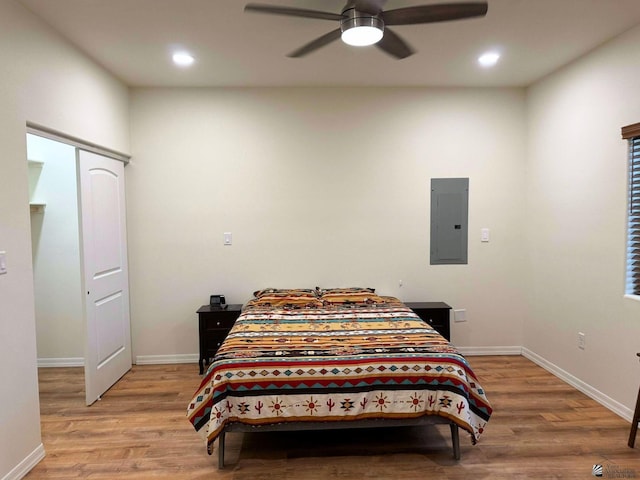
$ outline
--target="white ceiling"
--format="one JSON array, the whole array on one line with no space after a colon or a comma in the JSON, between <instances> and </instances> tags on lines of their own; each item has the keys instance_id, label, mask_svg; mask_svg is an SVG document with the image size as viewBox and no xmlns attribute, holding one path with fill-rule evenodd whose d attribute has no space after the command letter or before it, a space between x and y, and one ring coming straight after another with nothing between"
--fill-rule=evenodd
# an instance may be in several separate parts
<instances>
[{"instance_id":1,"label":"white ceiling","mask_svg":"<svg viewBox=\"0 0 640 480\"><path fill-rule=\"evenodd\" d=\"M238 0L18 0L96 61L130 86L527 86L599 45L640 23L640 0L489 0L488 15L483 18L435 24L393 27L418 52L405 60L396 60L374 47L348 47L339 40L303 58L289 59L286 54L338 26L330 21L242 12L246 1ZM339 13L346 0L258 0L262 3L328 11ZM195 55L197 63L189 69L176 69L169 56L174 48L185 48ZM502 61L490 71L477 67L476 58L490 47L502 51ZM388 0L385 9L425 4L452 2L457 0Z\"/></svg>"}]
</instances>

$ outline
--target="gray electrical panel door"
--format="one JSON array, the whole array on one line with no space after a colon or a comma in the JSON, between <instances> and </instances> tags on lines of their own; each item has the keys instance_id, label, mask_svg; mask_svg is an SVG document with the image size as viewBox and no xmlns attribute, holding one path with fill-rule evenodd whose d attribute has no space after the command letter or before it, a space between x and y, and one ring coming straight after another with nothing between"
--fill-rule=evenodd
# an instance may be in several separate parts
<instances>
[{"instance_id":1,"label":"gray electrical panel door","mask_svg":"<svg viewBox=\"0 0 640 480\"><path fill-rule=\"evenodd\" d=\"M431 204L430 261L431 265L452 264L467 264L468 228L468 200L469 178L432 178L431 183Z\"/></svg>"}]
</instances>

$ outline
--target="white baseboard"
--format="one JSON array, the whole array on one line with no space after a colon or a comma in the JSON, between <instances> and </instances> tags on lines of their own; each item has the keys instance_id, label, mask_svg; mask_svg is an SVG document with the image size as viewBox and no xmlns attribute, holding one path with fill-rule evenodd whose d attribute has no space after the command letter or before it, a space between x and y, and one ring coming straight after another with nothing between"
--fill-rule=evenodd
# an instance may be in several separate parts
<instances>
[{"instance_id":1,"label":"white baseboard","mask_svg":"<svg viewBox=\"0 0 640 480\"><path fill-rule=\"evenodd\" d=\"M37 358L37 366L40 367L84 367L84 358L80 357L74 357L70 358Z\"/></svg>"},{"instance_id":2,"label":"white baseboard","mask_svg":"<svg viewBox=\"0 0 640 480\"><path fill-rule=\"evenodd\" d=\"M567 383L602 405L626 420L631 422L633 418L633 411L615 400L596 389L535 353L523 347L522 350L522 355Z\"/></svg>"},{"instance_id":3,"label":"white baseboard","mask_svg":"<svg viewBox=\"0 0 640 480\"><path fill-rule=\"evenodd\" d=\"M136 364L139 365L174 364L193 363L198 363L199 358L199 354L177 354L173 355L142 355L136 356Z\"/></svg>"},{"instance_id":4,"label":"white baseboard","mask_svg":"<svg viewBox=\"0 0 640 480\"><path fill-rule=\"evenodd\" d=\"M42 442L37 448L8 473L4 476L2 480L19 480L26 476L45 456L45 451Z\"/></svg>"},{"instance_id":5,"label":"white baseboard","mask_svg":"<svg viewBox=\"0 0 640 480\"><path fill-rule=\"evenodd\" d=\"M522 347L518 346L495 346L493 347L456 347L463 355L468 356L478 356L501 355L522 355Z\"/></svg>"}]
</instances>

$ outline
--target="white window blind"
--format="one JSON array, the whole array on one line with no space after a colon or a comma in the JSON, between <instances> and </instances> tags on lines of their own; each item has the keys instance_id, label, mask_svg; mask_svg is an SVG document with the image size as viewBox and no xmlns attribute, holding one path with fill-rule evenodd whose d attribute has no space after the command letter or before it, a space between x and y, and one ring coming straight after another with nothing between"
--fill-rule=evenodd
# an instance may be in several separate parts
<instances>
[{"instance_id":1,"label":"white window blind","mask_svg":"<svg viewBox=\"0 0 640 480\"><path fill-rule=\"evenodd\" d=\"M627 255L627 263L626 294L640 295L640 133L637 128L639 124L631 126L623 128L623 137L628 139L629 145L629 155L628 216Z\"/></svg>"}]
</instances>

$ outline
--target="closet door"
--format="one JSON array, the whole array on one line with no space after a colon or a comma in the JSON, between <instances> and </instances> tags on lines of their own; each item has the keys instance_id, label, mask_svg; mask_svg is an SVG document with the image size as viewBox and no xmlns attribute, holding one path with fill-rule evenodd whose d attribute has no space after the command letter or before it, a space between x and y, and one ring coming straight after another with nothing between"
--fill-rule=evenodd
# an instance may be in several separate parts
<instances>
[{"instance_id":1,"label":"closet door","mask_svg":"<svg viewBox=\"0 0 640 480\"><path fill-rule=\"evenodd\" d=\"M125 206L124 163L90 152L78 150L78 169L80 181L80 205L81 235L86 325L85 379L86 403L90 405L112 386L131 368L132 362L130 326Z\"/></svg>"}]
</instances>

